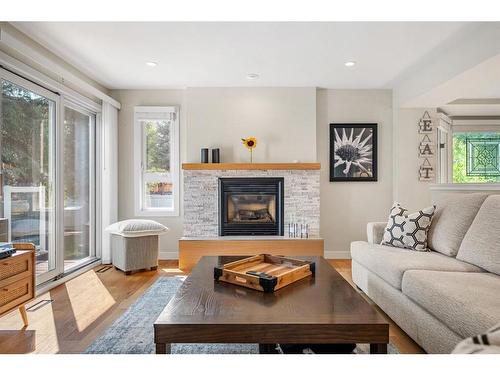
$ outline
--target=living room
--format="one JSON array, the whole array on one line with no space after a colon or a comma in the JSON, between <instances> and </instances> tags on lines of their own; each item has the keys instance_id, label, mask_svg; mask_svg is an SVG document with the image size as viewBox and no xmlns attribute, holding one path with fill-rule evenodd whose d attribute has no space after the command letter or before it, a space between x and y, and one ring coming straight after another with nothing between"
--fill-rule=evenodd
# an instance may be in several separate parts
<instances>
[{"instance_id":1,"label":"living room","mask_svg":"<svg viewBox=\"0 0 500 375\"><path fill-rule=\"evenodd\" d=\"M180 354L200 354L198 366L225 353L246 363L259 354L325 354L319 357L347 363L366 354L389 354L384 364L401 357L425 365L427 356L408 356L404 354L452 354L441 359L470 366L485 366L500 358L500 225L498 220L500 180L500 93L498 89L500 58L500 24L482 14L411 18L403 11L390 17L366 15L324 19L320 5L315 16L280 18L272 6L267 16L216 15L186 19L177 4L178 18L144 18L143 11L95 20L85 13L80 20L62 12L57 18L31 17L15 12L0 19L1 134L0 291L0 355L15 365L21 357L8 354L72 354L85 365L97 357L126 368L128 354L168 354L136 357L146 366L156 366L159 360L191 362ZM257 357L280 369L280 355ZM497 353L491 359L478 361L474 353Z\"/></svg>"}]
</instances>

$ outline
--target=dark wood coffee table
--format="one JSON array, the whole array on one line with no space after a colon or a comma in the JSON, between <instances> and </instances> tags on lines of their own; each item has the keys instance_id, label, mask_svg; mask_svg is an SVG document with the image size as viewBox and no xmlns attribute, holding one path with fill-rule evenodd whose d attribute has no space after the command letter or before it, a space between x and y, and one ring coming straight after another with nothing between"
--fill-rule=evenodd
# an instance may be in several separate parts
<instances>
[{"instance_id":1,"label":"dark wood coffee table","mask_svg":"<svg viewBox=\"0 0 500 375\"><path fill-rule=\"evenodd\" d=\"M347 344L370 343L370 353L387 353L387 345L389 341L389 324L323 257L296 257L305 260L312 260L316 262L316 273L314 277L308 277L283 288L274 293L265 293L226 283L214 281L213 270L215 266L243 258L223 256L220 257L203 257L199 262L160 315L154 325L156 353L170 353L170 344L175 343L257 343L264 347L268 344Z\"/></svg>"}]
</instances>

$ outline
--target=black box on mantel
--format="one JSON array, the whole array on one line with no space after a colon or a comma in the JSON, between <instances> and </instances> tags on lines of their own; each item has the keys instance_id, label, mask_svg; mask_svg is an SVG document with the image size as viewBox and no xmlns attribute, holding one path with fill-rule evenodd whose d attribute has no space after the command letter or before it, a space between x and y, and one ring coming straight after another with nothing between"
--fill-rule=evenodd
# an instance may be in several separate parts
<instances>
[{"instance_id":1,"label":"black box on mantel","mask_svg":"<svg viewBox=\"0 0 500 375\"><path fill-rule=\"evenodd\" d=\"M208 163L209 161L209 152L208 148L202 148L201 151L201 163Z\"/></svg>"},{"instance_id":2,"label":"black box on mantel","mask_svg":"<svg viewBox=\"0 0 500 375\"><path fill-rule=\"evenodd\" d=\"M212 163L220 163L220 152L219 148L214 148L216 149L212 149Z\"/></svg>"}]
</instances>

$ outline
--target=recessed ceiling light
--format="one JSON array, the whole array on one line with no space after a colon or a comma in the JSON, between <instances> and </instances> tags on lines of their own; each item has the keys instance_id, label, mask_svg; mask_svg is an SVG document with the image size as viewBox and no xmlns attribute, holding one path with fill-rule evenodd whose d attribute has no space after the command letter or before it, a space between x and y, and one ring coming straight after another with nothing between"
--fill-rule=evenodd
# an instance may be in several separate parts
<instances>
[{"instance_id":1,"label":"recessed ceiling light","mask_svg":"<svg viewBox=\"0 0 500 375\"><path fill-rule=\"evenodd\" d=\"M247 75L247 79L252 80L258 79L260 77L259 75L254 73L251 73Z\"/></svg>"},{"instance_id":2,"label":"recessed ceiling light","mask_svg":"<svg viewBox=\"0 0 500 375\"><path fill-rule=\"evenodd\" d=\"M146 65L150 67L155 67L159 64L158 63L153 61L148 61L150 62L146 62Z\"/></svg>"},{"instance_id":3,"label":"recessed ceiling light","mask_svg":"<svg viewBox=\"0 0 500 375\"><path fill-rule=\"evenodd\" d=\"M356 65L356 62L354 61L348 61L343 64L347 67L352 67Z\"/></svg>"}]
</instances>

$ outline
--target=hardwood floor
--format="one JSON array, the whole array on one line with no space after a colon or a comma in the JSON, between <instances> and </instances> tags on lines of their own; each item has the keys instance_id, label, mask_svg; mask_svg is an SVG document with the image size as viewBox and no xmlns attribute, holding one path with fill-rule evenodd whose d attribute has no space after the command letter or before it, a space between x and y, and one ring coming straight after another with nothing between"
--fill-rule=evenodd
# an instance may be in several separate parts
<instances>
[{"instance_id":1,"label":"hardwood floor","mask_svg":"<svg viewBox=\"0 0 500 375\"><path fill-rule=\"evenodd\" d=\"M120 271L111 268L104 272L98 272L104 266L99 266L41 295L27 306L30 325L24 329L20 314L16 310L0 319L0 353L81 353L151 285L160 276L184 274L178 269L178 261L161 261L158 271L141 272L126 276ZM390 340L403 353L423 353L422 349L387 317L390 322ZM350 260L330 260L331 264L352 284Z\"/></svg>"}]
</instances>

